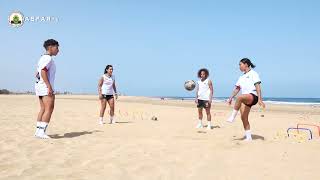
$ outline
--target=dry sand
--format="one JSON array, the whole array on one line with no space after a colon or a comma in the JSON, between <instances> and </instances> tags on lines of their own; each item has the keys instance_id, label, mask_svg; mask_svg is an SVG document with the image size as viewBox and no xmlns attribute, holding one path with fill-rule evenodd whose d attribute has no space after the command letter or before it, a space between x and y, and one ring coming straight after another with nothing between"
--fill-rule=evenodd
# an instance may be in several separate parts
<instances>
[{"instance_id":1,"label":"dry sand","mask_svg":"<svg viewBox=\"0 0 320 180\"><path fill-rule=\"evenodd\" d=\"M195 104L189 101L169 100L162 100L139 97L120 97L116 104L117 124L100 126L97 121L98 117L99 103L96 96L57 96L55 110L47 133L53 138L49 140L41 140L33 137L36 116L39 109L36 96L18 95L0 96L0 128L2 136L0 138L0 179L50 179L54 180L63 179L74 180L83 179L98 180L102 179L115 180L129 180L133 179L142 180L176 180L200 179L233 180L269 180L273 179L286 180L318 180L320 157L320 139L316 128L311 128L314 133L314 139L310 141L306 140L303 133L298 137L286 138L286 131L288 127L295 127L298 122L320 124L320 108L313 108L309 106L269 105L264 113L255 108L249 117L255 141L249 143L242 140L244 132L239 116L234 124L225 123L231 108L221 103L215 103L212 109L214 130L196 129L197 117ZM152 115L157 116L158 121L151 120Z\"/></svg>"}]
</instances>

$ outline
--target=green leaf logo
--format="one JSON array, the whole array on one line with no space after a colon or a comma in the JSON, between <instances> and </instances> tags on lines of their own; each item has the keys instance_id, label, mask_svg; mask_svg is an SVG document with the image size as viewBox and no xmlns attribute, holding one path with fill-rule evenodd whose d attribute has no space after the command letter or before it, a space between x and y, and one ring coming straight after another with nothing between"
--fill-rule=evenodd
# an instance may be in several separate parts
<instances>
[{"instance_id":1,"label":"green leaf logo","mask_svg":"<svg viewBox=\"0 0 320 180\"><path fill-rule=\"evenodd\" d=\"M23 14L20 12L16 11L12 13L11 13L8 19L9 19L9 24L13 27L18 27L22 26L23 22Z\"/></svg>"}]
</instances>

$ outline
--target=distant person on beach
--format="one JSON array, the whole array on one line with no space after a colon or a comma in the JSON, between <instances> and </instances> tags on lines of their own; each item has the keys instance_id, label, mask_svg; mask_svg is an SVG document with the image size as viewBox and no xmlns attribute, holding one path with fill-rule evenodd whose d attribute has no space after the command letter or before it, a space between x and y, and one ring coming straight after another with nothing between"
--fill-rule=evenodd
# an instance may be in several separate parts
<instances>
[{"instance_id":1,"label":"distant person on beach","mask_svg":"<svg viewBox=\"0 0 320 180\"><path fill-rule=\"evenodd\" d=\"M203 122L202 124L203 114L203 109L205 109L207 117L207 123L208 121L207 129L210 130L212 126L211 125L211 111L210 113L213 95L213 85L212 81L208 78L209 76L209 70L204 68L199 70L197 75L198 75L199 80L197 81L196 92L196 97L195 101L197 105L198 111L198 123L196 127L197 128L203 128Z\"/></svg>"},{"instance_id":2,"label":"distant person on beach","mask_svg":"<svg viewBox=\"0 0 320 180\"><path fill-rule=\"evenodd\" d=\"M100 98L101 103L100 116L99 120L99 124L101 125L105 123L103 119L106 108L107 103L109 104L110 108L110 124L112 124L116 123L114 116L115 106L115 104L114 95L116 99L118 99L117 90L115 80L115 78L113 74L113 66L111 65L107 65L104 71L104 72L103 76L99 79L98 86L99 100Z\"/></svg>"},{"instance_id":3,"label":"distant person on beach","mask_svg":"<svg viewBox=\"0 0 320 180\"><path fill-rule=\"evenodd\" d=\"M40 111L38 114L36 128L35 136L44 139L48 139L50 138L46 133L47 128L49 123L54 109L55 99L55 94L54 83L56 70L56 66L52 57L57 55L59 51L59 42L53 39L49 39L44 42L44 46L46 53L42 56L38 62L36 75L35 92L38 97L40 104Z\"/></svg>"},{"instance_id":4,"label":"distant person on beach","mask_svg":"<svg viewBox=\"0 0 320 180\"><path fill-rule=\"evenodd\" d=\"M265 109L265 105L262 98L261 87L261 81L258 73L254 71L255 66L248 58L244 58L240 60L239 66L241 70L244 74L240 76L235 86L235 88L232 94L228 100L228 104L231 105L233 98L241 91L241 95L238 96L234 106L233 111L227 122L233 123L240 109L241 117L245 131L245 140L250 141L252 140L252 134L251 136L250 126L248 118L252 106L256 105L257 103Z\"/></svg>"}]
</instances>

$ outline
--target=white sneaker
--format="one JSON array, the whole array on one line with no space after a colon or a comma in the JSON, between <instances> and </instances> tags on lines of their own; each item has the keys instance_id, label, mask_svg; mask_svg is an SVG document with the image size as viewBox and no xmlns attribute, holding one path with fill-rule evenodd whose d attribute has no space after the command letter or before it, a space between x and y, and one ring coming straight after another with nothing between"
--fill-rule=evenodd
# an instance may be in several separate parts
<instances>
[{"instance_id":1,"label":"white sneaker","mask_svg":"<svg viewBox=\"0 0 320 180\"><path fill-rule=\"evenodd\" d=\"M211 130L212 128L212 127L208 125L207 128L207 130Z\"/></svg>"},{"instance_id":2,"label":"white sneaker","mask_svg":"<svg viewBox=\"0 0 320 180\"><path fill-rule=\"evenodd\" d=\"M39 131L37 135L38 138L43 139L51 139L46 133L42 131L43 132Z\"/></svg>"},{"instance_id":3,"label":"white sneaker","mask_svg":"<svg viewBox=\"0 0 320 180\"><path fill-rule=\"evenodd\" d=\"M39 136L39 138L44 139L51 139L48 135L44 134L41 136Z\"/></svg>"},{"instance_id":4,"label":"white sneaker","mask_svg":"<svg viewBox=\"0 0 320 180\"><path fill-rule=\"evenodd\" d=\"M201 123L197 123L199 124L195 127L198 128L203 128L203 125Z\"/></svg>"},{"instance_id":5,"label":"white sneaker","mask_svg":"<svg viewBox=\"0 0 320 180\"><path fill-rule=\"evenodd\" d=\"M99 121L99 125L101 125L105 124L105 122L100 120Z\"/></svg>"},{"instance_id":6,"label":"white sneaker","mask_svg":"<svg viewBox=\"0 0 320 180\"><path fill-rule=\"evenodd\" d=\"M114 118L111 122L110 120L110 124L116 124L116 120Z\"/></svg>"}]
</instances>

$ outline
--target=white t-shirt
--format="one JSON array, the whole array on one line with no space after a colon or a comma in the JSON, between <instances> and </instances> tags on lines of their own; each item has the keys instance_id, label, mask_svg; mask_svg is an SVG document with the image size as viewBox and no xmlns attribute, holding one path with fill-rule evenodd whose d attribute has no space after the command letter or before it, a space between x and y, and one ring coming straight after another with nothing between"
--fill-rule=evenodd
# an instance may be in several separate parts
<instances>
[{"instance_id":1,"label":"white t-shirt","mask_svg":"<svg viewBox=\"0 0 320 180\"><path fill-rule=\"evenodd\" d=\"M45 83L41 74L41 69L42 71L45 67L47 69L47 73L49 82L54 92L54 83L56 70L56 66L54 62L54 61L50 55L42 55L39 61L38 60L37 73L38 73L37 77L38 79L36 83L35 82L35 87L36 95L39 96L44 96L48 95L48 89Z\"/></svg>"},{"instance_id":2,"label":"white t-shirt","mask_svg":"<svg viewBox=\"0 0 320 180\"><path fill-rule=\"evenodd\" d=\"M102 90L102 94L107 95L112 95L114 94L114 90L113 85L115 81L115 77L113 75L110 77L104 74L102 77L103 79L103 84L101 90Z\"/></svg>"},{"instance_id":3,"label":"white t-shirt","mask_svg":"<svg viewBox=\"0 0 320 180\"><path fill-rule=\"evenodd\" d=\"M202 81L201 80L201 79L197 81L198 87L198 99L200 100L204 100L209 101L210 99L210 94L209 79L207 78L206 80Z\"/></svg>"},{"instance_id":4,"label":"white t-shirt","mask_svg":"<svg viewBox=\"0 0 320 180\"><path fill-rule=\"evenodd\" d=\"M236 84L237 87L240 87L242 94L249 94L251 93L257 95L257 93L256 89L255 84L260 83L261 83L260 77L259 77L258 73L251 69L250 71L246 73L239 77L239 78Z\"/></svg>"}]
</instances>

